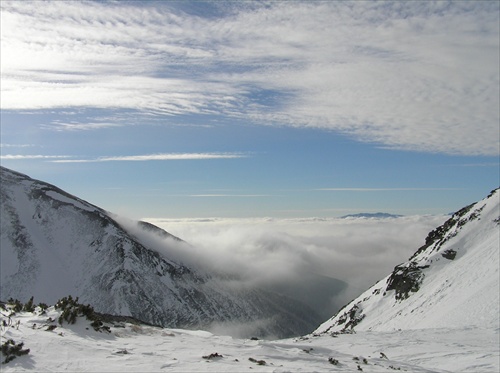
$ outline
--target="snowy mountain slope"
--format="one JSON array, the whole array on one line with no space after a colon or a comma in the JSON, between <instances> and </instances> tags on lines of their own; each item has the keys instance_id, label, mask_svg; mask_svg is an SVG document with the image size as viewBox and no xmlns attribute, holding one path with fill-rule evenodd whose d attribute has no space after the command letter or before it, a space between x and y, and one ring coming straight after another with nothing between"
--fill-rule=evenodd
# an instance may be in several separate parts
<instances>
[{"instance_id":1,"label":"snowy mountain slope","mask_svg":"<svg viewBox=\"0 0 500 373\"><path fill-rule=\"evenodd\" d=\"M84 317L78 317L75 324L57 323L62 312L49 307L44 315L38 307L32 312L18 312L13 315L11 307L0 310L0 319L10 325L0 328L2 345L11 339L16 345L22 343L24 350L30 349L28 353L2 365L2 372L19 372L28 371L49 372L60 371L77 372L218 372L361 372L456 372L493 373L499 371L498 332L490 329L434 329L387 332L361 332L354 334L346 334L333 338L328 335L271 341L240 339L211 334L205 331L192 331L177 329L166 329L117 321L107 324L109 331L95 331ZM6 356L2 354L0 360L5 361Z\"/></svg>"},{"instance_id":2,"label":"snowy mountain slope","mask_svg":"<svg viewBox=\"0 0 500 373\"><path fill-rule=\"evenodd\" d=\"M324 323L316 330L316 334L333 333L348 333L354 331L386 331L434 328L499 328L500 288L499 260L500 240L500 192L497 188L485 199L462 209L454 214L449 220L429 234L424 245L406 262L397 266L391 274L377 283L346 306L335 316Z\"/></svg>"},{"instance_id":3,"label":"snowy mountain slope","mask_svg":"<svg viewBox=\"0 0 500 373\"><path fill-rule=\"evenodd\" d=\"M37 302L52 303L64 296L71 295L93 305L97 311L109 314L130 315L152 324L173 327L209 327L213 323L231 322L249 325L252 334L286 336L303 334L312 331L320 318L306 305L281 295L255 288L232 288L227 280L184 265L177 259L182 251L189 250L189 245L159 228L147 223L127 224L119 223L113 215L51 185L1 167L1 206L0 225L1 268L0 299L12 298L27 301L32 295Z\"/></svg>"}]
</instances>

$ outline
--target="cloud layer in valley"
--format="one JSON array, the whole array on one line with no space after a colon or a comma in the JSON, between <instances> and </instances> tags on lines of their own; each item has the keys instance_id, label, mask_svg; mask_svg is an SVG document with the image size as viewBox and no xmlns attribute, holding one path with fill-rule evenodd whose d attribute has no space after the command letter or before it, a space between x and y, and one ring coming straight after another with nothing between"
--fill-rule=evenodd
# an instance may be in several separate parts
<instances>
[{"instance_id":1,"label":"cloud layer in valley","mask_svg":"<svg viewBox=\"0 0 500 373\"><path fill-rule=\"evenodd\" d=\"M46 2L6 2L1 3L2 42L2 110L38 110L72 108L126 109L153 115L221 115L227 118L250 120L256 123L322 128L347 134L358 140L379 143L388 148L473 155L497 155L499 150L499 3L487 1L461 2L245 2L180 4L176 2ZM81 129L107 128L111 123L91 121ZM60 130L76 130L79 124L53 124Z\"/></svg>"},{"instance_id":2,"label":"cloud layer in valley","mask_svg":"<svg viewBox=\"0 0 500 373\"><path fill-rule=\"evenodd\" d=\"M169 257L209 271L233 275L231 281L233 286L255 286L277 291L307 303L325 318L331 315L347 302L378 280L384 277L398 264L406 260L423 244L428 233L444 222L447 216L411 216L406 217L383 219L210 219L150 219L146 220L187 241L190 247L170 241L167 249L158 242L152 244Z\"/></svg>"}]
</instances>

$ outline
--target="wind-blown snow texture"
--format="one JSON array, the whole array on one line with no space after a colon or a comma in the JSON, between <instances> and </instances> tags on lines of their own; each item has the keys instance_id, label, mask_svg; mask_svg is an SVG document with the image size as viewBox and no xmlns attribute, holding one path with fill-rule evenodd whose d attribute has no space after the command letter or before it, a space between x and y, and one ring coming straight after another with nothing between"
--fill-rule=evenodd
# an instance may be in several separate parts
<instances>
[{"instance_id":1,"label":"wind-blown snow texture","mask_svg":"<svg viewBox=\"0 0 500 373\"><path fill-rule=\"evenodd\" d=\"M175 250L189 250L189 245L159 228L147 223L134 224L133 230L124 227L109 213L53 186L1 167L1 281L0 296L4 301L11 297L25 302L32 296L39 302L50 304L67 295L79 298L81 302L90 304L101 313L131 316L154 325L189 328L201 327L208 328L213 323L231 322L250 325L251 334L272 335L280 337L304 334L312 331L318 322L318 315L307 306L283 296L254 288L232 288L226 279L191 268L171 259Z\"/></svg>"},{"instance_id":2,"label":"wind-blown snow texture","mask_svg":"<svg viewBox=\"0 0 500 373\"><path fill-rule=\"evenodd\" d=\"M436 328L490 328L498 330L499 326L500 289L499 285L500 211L499 201L500 193L497 188L485 199L460 210L441 226L429 233L425 244L406 262L395 267L394 271L351 302L335 316L321 325L315 333L350 333L354 331L376 331L385 332L397 330Z\"/></svg>"}]
</instances>

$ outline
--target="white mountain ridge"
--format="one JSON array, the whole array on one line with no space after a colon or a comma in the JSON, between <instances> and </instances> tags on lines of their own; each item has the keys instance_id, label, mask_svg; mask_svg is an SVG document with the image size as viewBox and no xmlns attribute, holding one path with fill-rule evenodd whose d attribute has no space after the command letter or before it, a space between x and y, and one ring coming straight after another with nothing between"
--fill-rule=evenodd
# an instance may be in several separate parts
<instances>
[{"instance_id":1,"label":"white mountain ridge","mask_svg":"<svg viewBox=\"0 0 500 373\"><path fill-rule=\"evenodd\" d=\"M406 262L396 266L393 272L375 284L347 305L333 317L325 322L316 330L315 334L349 333L361 331L386 331L430 328L485 327L499 329L500 281L499 266L500 234L500 207L499 203L500 191L496 188L488 197L457 212L441 226L429 233L425 244Z\"/></svg>"},{"instance_id":2,"label":"white mountain ridge","mask_svg":"<svg viewBox=\"0 0 500 373\"><path fill-rule=\"evenodd\" d=\"M312 330L322 319L307 305L277 293L251 287L233 287L231 279L185 265L179 259L179 253L190 249L188 244L150 223L118 222L115 216L54 186L1 167L1 233L0 237L1 259L0 298L4 301L11 298L26 302L32 295L36 302L51 304L68 295L79 298L82 303L88 303L101 313L130 316L151 324L167 327L206 328L222 323L242 325L243 334L286 336L306 334Z\"/></svg>"}]
</instances>

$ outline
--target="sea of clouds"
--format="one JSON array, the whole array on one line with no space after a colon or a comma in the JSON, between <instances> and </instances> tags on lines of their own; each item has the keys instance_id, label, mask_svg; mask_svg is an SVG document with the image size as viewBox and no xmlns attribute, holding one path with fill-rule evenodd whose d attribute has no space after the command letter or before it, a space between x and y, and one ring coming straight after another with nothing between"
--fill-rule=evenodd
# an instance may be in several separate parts
<instances>
[{"instance_id":1,"label":"sea of clouds","mask_svg":"<svg viewBox=\"0 0 500 373\"><path fill-rule=\"evenodd\" d=\"M307 303L326 318L332 315L342 306L391 272L395 266L407 260L425 241L427 234L445 221L448 217L444 215L424 215L381 219L371 218L329 218L283 219L264 218L246 219L207 218L199 219L143 219L186 241L189 245L169 240L167 255L171 258L205 270L232 275L233 286L253 286L277 291Z\"/></svg>"}]
</instances>

